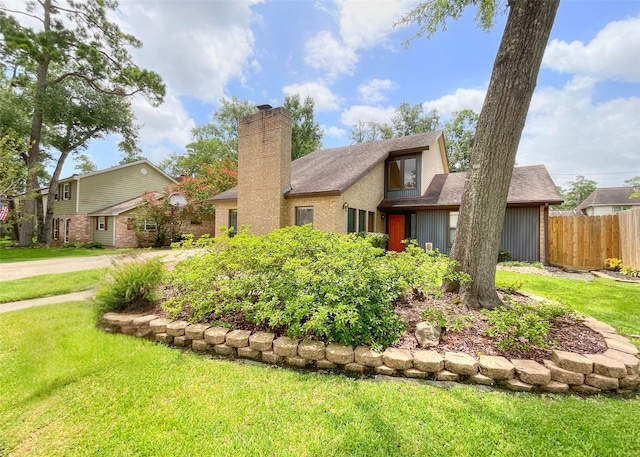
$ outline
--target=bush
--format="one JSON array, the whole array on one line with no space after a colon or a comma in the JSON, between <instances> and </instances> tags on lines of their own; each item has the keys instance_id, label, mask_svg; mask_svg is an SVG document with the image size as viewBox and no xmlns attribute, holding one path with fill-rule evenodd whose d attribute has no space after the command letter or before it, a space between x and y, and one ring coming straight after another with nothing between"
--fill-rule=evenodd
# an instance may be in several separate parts
<instances>
[{"instance_id":1,"label":"bush","mask_svg":"<svg viewBox=\"0 0 640 457\"><path fill-rule=\"evenodd\" d=\"M285 330L290 337L307 337L354 346L365 345L381 348L395 343L405 329L405 323L394 313L393 302L409 288L435 289L431 281L443 281L438 273L426 274L427 265L452 264L446 257L431 258L423 251L421 256L414 252L386 254L363 237L341 235L314 230L309 226L284 228L259 237L250 235L243 229L234 238L220 237L202 241L209 253L178 264L168 282L177 289L176 297L163 304L169 313L177 314L186 306L190 306L196 319L207 321L218 319L229 313L241 314L248 321L270 330ZM452 268L440 267L437 272L446 271ZM405 271L413 272L411 277L404 276Z\"/></svg>"},{"instance_id":2,"label":"bush","mask_svg":"<svg viewBox=\"0 0 640 457\"><path fill-rule=\"evenodd\" d=\"M551 326L558 317L569 314L568 310L558 303L550 302L540 302L532 305L517 303L512 303L509 308L498 308L491 310L483 310L482 314L486 317L490 327L484 332L488 335L498 339L495 345L504 350L511 348L524 349L529 349L533 346L544 348L555 343L546 341L546 337Z\"/></svg>"},{"instance_id":3,"label":"bush","mask_svg":"<svg viewBox=\"0 0 640 457\"><path fill-rule=\"evenodd\" d=\"M388 245L389 235L381 233L369 232L358 232L356 236L366 239L372 246L381 249L386 250Z\"/></svg>"},{"instance_id":4,"label":"bush","mask_svg":"<svg viewBox=\"0 0 640 457\"><path fill-rule=\"evenodd\" d=\"M512 259L512 255L510 251L505 249L499 249L498 258L498 262L504 262L511 261Z\"/></svg>"},{"instance_id":5,"label":"bush","mask_svg":"<svg viewBox=\"0 0 640 457\"><path fill-rule=\"evenodd\" d=\"M86 249L104 249L103 244L100 242L93 241L85 244L81 246L81 248Z\"/></svg>"},{"instance_id":6,"label":"bush","mask_svg":"<svg viewBox=\"0 0 640 457\"><path fill-rule=\"evenodd\" d=\"M164 269L160 261L156 259L149 259L144 261L131 261L116 266L105 280L98 288L95 299L99 315L112 311L119 312L135 308L145 308L155 300L155 292L163 277Z\"/></svg>"}]
</instances>

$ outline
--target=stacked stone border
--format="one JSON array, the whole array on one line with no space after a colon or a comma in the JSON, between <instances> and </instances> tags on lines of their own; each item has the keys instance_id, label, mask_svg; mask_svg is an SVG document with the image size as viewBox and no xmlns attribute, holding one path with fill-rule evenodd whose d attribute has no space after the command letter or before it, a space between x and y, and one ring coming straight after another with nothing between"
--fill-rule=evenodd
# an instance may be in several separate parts
<instances>
[{"instance_id":1,"label":"stacked stone border","mask_svg":"<svg viewBox=\"0 0 640 457\"><path fill-rule=\"evenodd\" d=\"M397 376L430 380L467 382L484 385L502 385L513 391L539 391L555 393L573 392L584 395L593 395L605 391L621 393L631 393L640 387L640 361L636 346L610 326L591 318L584 321L584 325L602 335L608 348L602 354L583 354L554 350L551 357L542 364L526 359L510 359L500 356L481 356L477 358L458 352L446 352L442 355L434 350L412 350L389 348L380 353L363 346L354 348L333 343L278 337L272 333L235 330L198 323L192 324L182 320L173 321L153 315L107 313L99 320L99 327L107 332L121 333L193 350L200 353L209 353L224 357L249 359L266 363L307 369L344 371L357 374Z\"/></svg>"}]
</instances>

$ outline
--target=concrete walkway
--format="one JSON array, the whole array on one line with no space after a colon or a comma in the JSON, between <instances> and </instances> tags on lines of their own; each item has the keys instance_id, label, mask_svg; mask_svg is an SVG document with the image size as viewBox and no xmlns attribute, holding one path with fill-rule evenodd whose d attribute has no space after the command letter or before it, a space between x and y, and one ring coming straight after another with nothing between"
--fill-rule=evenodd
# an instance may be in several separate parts
<instances>
[{"instance_id":1,"label":"concrete walkway","mask_svg":"<svg viewBox=\"0 0 640 457\"><path fill-rule=\"evenodd\" d=\"M2 281L6 281L47 274L55 274L110 267L122 262L156 257L160 257L160 261L164 263L171 263L183 260L197 254L199 250L156 250L154 251L146 251L133 255L128 254L87 257L64 258L19 262L0 264L0 288ZM95 290L91 289L83 291L66 294L5 303L0 303L0 313L8 312L27 308L67 302L88 300L94 296Z\"/></svg>"}]
</instances>

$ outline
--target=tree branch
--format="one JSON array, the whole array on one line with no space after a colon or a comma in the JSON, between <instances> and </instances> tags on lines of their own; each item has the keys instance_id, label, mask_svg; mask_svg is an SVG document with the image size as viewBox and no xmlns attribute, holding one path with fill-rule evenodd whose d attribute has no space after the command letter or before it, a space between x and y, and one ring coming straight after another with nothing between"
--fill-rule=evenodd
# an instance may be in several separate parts
<instances>
[{"instance_id":1,"label":"tree branch","mask_svg":"<svg viewBox=\"0 0 640 457\"><path fill-rule=\"evenodd\" d=\"M126 92L122 90L109 90L102 88L95 83L95 81L89 78L85 75L80 73L74 72L70 72L64 74L53 80L49 81L46 85L49 86L57 84L66 79L70 77L76 77L85 81L96 91L108 95L115 95L123 97L128 97L144 91L144 89L140 88L131 92Z\"/></svg>"},{"instance_id":2,"label":"tree branch","mask_svg":"<svg viewBox=\"0 0 640 457\"><path fill-rule=\"evenodd\" d=\"M11 13L18 14L19 14L33 18L41 22L42 23L44 23L44 20L34 15L25 12L14 10L9 9L4 7L0 7L0 10Z\"/></svg>"}]
</instances>

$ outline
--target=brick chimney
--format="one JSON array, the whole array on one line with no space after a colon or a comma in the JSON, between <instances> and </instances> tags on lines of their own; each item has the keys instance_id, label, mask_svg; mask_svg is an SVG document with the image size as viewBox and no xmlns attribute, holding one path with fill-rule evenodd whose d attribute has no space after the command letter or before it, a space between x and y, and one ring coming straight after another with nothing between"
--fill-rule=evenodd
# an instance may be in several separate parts
<instances>
[{"instance_id":1,"label":"brick chimney","mask_svg":"<svg viewBox=\"0 0 640 457\"><path fill-rule=\"evenodd\" d=\"M251 225L251 234L260 235L288 225L288 215L284 193L290 189L291 181L291 140L292 122L290 112L283 107L273 108L267 105L261 105L257 113L239 120L238 133L238 226Z\"/></svg>"}]
</instances>

